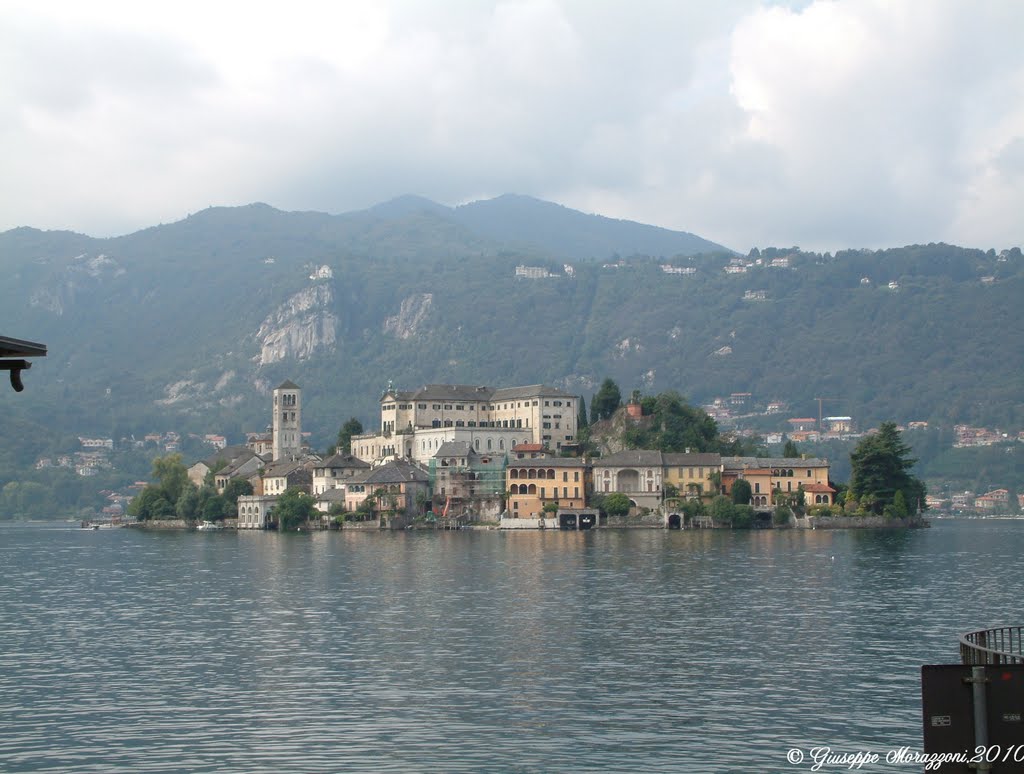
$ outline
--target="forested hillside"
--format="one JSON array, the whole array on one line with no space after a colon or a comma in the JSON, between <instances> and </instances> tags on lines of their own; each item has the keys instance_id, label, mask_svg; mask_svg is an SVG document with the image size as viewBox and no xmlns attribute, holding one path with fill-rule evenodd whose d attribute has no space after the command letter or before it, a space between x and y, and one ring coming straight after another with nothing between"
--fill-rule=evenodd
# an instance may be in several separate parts
<instances>
[{"instance_id":1,"label":"forested hillside","mask_svg":"<svg viewBox=\"0 0 1024 774\"><path fill-rule=\"evenodd\" d=\"M269 418L269 389L287 378L304 387L304 423L318 449L330 444L342 421L355 414L372 427L379 393L390 383L409 388L436 381L504 385L546 382L589 397L605 376L629 390L677 390L694 403L738 391L789 403L792 415L817 415L817 396L837 399L830 409L854 416L862 426L884 419L979 423L1014 428L1024 425L1024 355L1021 304L1024 282L1020 249L982 251L939 245L821 255L790 249L753 252L727 273L736 254L689 235L599 218L515 196L476 207L450 209L411 197L349 216L281 212L264 205L202 211L182 221L110 240L23 228L0 235L1 300L6 311L2 334L47 343L50 354L25 375L26 392L5 396L8 418L50 431L118 437L169 428L226 434L234 442L246 430L263 430ZM516 265L544 267L554 276L532 279L516 276ZM543 226L532 229L523 212L543 212ZM694 273L665 273L663 264Z\"/></svg>"}]
</instances>

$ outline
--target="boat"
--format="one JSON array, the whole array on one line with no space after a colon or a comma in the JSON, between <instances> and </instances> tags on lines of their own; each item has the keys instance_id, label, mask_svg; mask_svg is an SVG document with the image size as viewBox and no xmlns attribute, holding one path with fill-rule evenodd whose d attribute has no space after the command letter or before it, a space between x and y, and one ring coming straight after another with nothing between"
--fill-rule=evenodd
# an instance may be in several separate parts
<instances>
[{"instance_id":1,"label":"boat","mask_svg":"<svg viewBox=\"0 0 1024 774\"><path fill-rule=\"evenodd\" d=\"M202 521L195 529L204 531L208 530L219 530L223 528L222 525L209 521Z\"/></svg>"}]
</instances>

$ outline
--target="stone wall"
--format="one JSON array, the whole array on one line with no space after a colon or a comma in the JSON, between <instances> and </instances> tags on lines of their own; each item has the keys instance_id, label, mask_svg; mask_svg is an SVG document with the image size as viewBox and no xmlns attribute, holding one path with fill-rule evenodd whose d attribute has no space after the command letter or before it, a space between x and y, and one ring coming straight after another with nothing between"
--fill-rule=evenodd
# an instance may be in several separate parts
<instances>
[{"instance_id":1,"label":"stone wall","mask_svg":"<svg viewBox=\"0 0 1024 774\"><path fill-rule=\"evenodd\" d=\"M927 521L919 517L902 519L894 519L878 516L859 517L855 516L834 516L824 517L816 516L807 519L813 529L855 529L859 528L880 529L901 529L926 527L930 526Z\"/></svg>"}]
</instances>

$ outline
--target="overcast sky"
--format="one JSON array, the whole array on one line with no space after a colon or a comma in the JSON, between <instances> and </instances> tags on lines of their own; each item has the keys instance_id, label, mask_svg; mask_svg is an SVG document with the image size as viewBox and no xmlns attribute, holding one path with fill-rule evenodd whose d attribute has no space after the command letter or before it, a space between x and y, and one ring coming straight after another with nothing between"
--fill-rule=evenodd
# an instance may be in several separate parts
<instances>
[{"instance_id":1,"label":"overcast sky","mask_svg":"<svg viewBox=\"0 0 1024 774\"><path fill-rule=\"evenodd\" d=\"M24 225L110 236L180 219L207 206L265 202L281 209L346 213L410 192L451 205L511 192L531 195L588 212L686 230L739 250L771 245L829 249L944 241L987 249L1024 245L1024 3L1020 0L847 0L777 3L748 0L415 0L191 2L4 0L0 7L0 230Z\"/></svg>"}]
</instances>

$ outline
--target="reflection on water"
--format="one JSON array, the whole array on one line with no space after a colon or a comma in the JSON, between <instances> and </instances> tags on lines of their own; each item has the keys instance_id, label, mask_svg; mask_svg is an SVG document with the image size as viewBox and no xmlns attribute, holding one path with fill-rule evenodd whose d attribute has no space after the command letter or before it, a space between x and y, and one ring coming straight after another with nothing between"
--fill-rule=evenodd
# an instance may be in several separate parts
<instances>
[{"instance_id":1,"label":"reflection on water","mask_svg":"<svg viewBox=\"0 0 1024 774\"><path fill-rule=\"evenodd\" d=\"M787 749L826 744L838 751L920 749L919 666L956 660L956 635L971 628L1019 622L1015 579L1024 565L1024 522L945 522L914 532L761 531L744 533L652 531L273 534L98 532L16 525L0 529L0 770L65 772L476 771L594 770L725 771L785 770Z\"/></svg>"}]
</instances>

